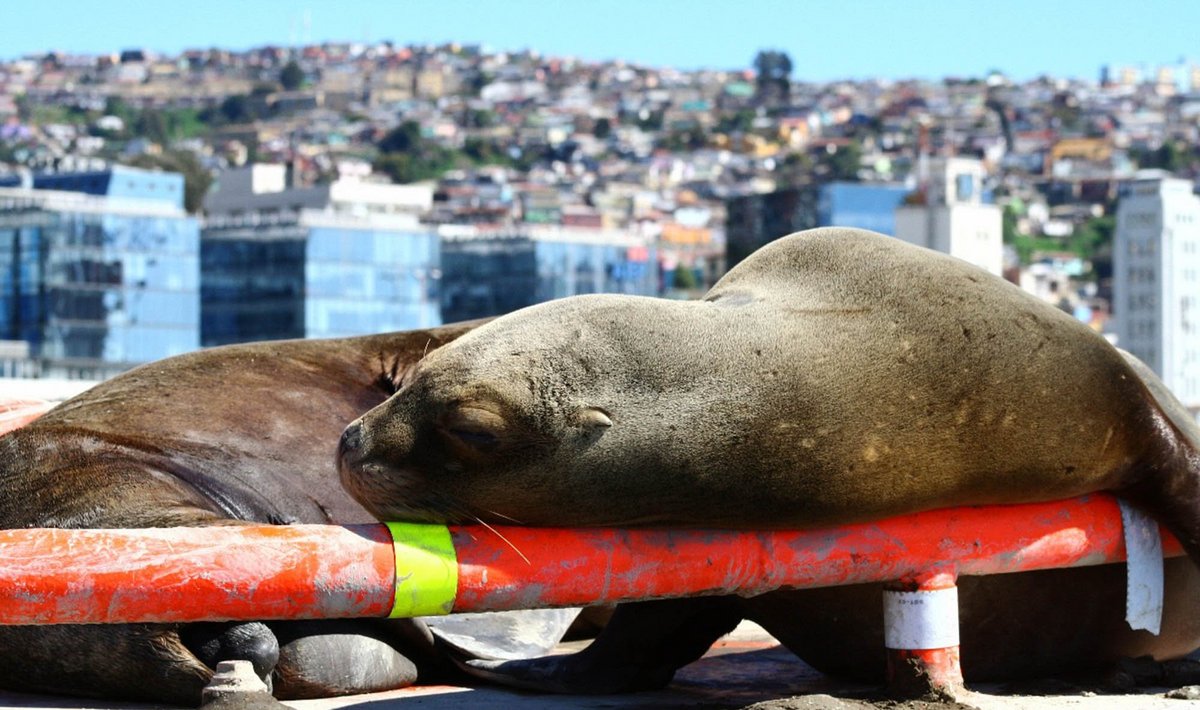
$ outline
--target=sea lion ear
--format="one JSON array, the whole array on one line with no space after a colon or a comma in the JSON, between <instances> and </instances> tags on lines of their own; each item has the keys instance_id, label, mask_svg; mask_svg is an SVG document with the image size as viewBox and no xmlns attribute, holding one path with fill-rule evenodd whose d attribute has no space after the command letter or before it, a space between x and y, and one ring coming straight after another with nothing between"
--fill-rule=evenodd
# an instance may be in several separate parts
<instances>
[{"instance_id":1,"label":"sea lion ear","mask_svg":"<svg viewBox=\"0 0 1200 710\"><path fill-rule=\"evenodd\" d=\"M607 412L601 408L586 406L580 409L576 415L576 421L581 426L590 429L601 429L613 426L612 420Z\"/></svg>"}]
</instances>

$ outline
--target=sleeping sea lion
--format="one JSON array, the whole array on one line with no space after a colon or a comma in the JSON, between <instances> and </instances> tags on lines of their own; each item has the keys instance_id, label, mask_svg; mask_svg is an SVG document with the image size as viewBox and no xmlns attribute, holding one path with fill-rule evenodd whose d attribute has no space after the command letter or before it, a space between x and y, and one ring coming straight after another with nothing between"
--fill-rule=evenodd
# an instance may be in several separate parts
<instances>
[{"instance_id":1,"label":"sleeping sea lion","mask_svg":"<svg viewBox=\"0 0 1200 710\"><path fill-rule=\"evenodd\" d=\"M203 350L142 366L71 399L25 427L0 437L0 526L97 528L223 525L251 521L262 523L369 523L375 520L339 486L334 459L338 438L346 424L391 395L416 360L476 326L475 322L432 329L347 339L268 342ZM197 705L217 660L251 659L260 675L273 679L275 694L288 699L396 688L440 671L447 645L421 621L346 620L341 621L223 624L0 627L0 687ZM505 621L493 629L482 619L465 628L455 625L452 644L537 655L553 644L573 614L557 612ZM495 634L525 621L537 626L546 643L523 649Z\"/></svg>"},{"instance_id":2,"label":"sleeping sea lion","mask_svg":"<svg viewBox=\"0 0 1200 710\"><path fill-rule=\"evenodd\" d=\"M363 505L382 518L452 523L480 520L547 526L674 526L761 529L833 525L950 506L1058 500L1096 491L1114 491L1152 514L1178 536L1193 561L1200 559L1200 441L1195 426L1152 374L1078 321L1014 286L960 260L862 230L830 228L798 233L770 244L734 268L698 303L615 295L589 295L548 302L499 318L426 357L403 378L397 394L347 427L340 444L341 480ZM482 666L504 682L544 689L601 692L659 685L743 616L751 615L795 649L805 648L804 630L785 609L822 593L789 592L751 600L711 599L625 605L594 646L574 656ZM1043 606L1016 630L1037 638L1042 615L1061 613L1063 630L1082 634L1073 666L1094 663L1134 646L1162 655L1177 655L1200 644L1200 623L1169 613L1167 635L1123 644L1075 606L1062 610L1060 596L1014 598L1010 605ZM1041 574L1075 595L1085 584L1117 584L1120 567L1101 572L1064 570ZM1195 566L1187 560L1170 564L1175 600L1198 601ZM963 584L964 619L971 619L971 583L994 589L1031 583L1029 574ZM1001 660L972 669L971 648L963 646L968 674L1002 676L1021 664ZM843 653L811 650L804 656L824 667L845 666ZM1019 647L1011 653L1031 653L1036 671L1055 672L1052 656Z\"/></svg>"}]
</instances>

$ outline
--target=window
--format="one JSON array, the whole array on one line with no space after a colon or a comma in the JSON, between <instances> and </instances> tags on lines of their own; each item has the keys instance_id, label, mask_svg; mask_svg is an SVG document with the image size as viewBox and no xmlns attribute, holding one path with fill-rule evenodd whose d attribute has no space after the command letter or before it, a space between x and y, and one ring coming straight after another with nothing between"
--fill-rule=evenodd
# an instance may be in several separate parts
<instances>
[{"instance_id":1,"label":"window","mask_svg":"<svg viewBox=\"0 0 1200 710\"><path fill-rule=\"evenodd\" d=\"M963 201L971 200L974 194L974 183L973 176L969 174L960 174L955 177L956 189L956 196L958 200Z\"/></svg>"}]
</instances>

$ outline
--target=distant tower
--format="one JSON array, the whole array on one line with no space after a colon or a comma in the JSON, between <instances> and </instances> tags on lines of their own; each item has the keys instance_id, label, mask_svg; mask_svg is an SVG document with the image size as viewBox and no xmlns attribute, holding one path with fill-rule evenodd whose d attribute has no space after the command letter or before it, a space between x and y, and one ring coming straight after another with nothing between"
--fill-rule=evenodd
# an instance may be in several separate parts
<instances>
[{"instance_id":1,"label":"distant tower","mask_svg":"<svg viewBox=\"0 0 1200 710\"><path fill-rule=\"evenodd\" d=\"M1000 207L984 202L983 187L984 170L981 160L955 157L933 160L930 164L930 175L925 192L924 204L903 205L895 211L895 236L905 241L952 255L998 275L1002 272L1002 223Z\"/></svg>"},{"instance_id":2,"label":"distant tower","mask_svg":"<svg viewBox=\"0 0 1200 710\"><path fill-rule=\"evenodd\" d=\"M1200 203L1189 180L1167 178L1133 182L1119 203L1114 250L1114 314L1117 321L1118 345L1140 358L1158 374L1177 397L1195 413L1200 406L1200 241Z\"/></svg>"}]
</instances>

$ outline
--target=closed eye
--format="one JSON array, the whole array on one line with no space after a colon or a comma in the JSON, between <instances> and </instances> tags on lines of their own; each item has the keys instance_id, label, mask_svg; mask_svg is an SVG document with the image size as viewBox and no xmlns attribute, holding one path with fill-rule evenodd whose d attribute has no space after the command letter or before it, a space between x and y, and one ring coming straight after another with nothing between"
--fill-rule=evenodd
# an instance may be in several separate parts
<instances>
[{"instance_id":1,"label":"closed eye","mask_svg":"<svg viewBox=\"0 0 1200 710\"><path fill-rule=\"evenodd\" d=\"M440 430L453 444L478 453L490 452L500 444L507 428L507 422L501 415L489 409L471 405L458 405L444 415L439 423Z\"/></svg>"},{"instance_id":2,"label":"closed eye","mask_svg":"<svg viewBox=\"0 0 1200 710\"><path fill-rule=\"evenodd\" d=\"M484 431L472 430L457 428L450 428L448 432L466 444L474 447L486 449L492 448L498 443L498 439L493 433Z\"/></svg>"}]
</instances>

